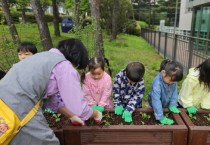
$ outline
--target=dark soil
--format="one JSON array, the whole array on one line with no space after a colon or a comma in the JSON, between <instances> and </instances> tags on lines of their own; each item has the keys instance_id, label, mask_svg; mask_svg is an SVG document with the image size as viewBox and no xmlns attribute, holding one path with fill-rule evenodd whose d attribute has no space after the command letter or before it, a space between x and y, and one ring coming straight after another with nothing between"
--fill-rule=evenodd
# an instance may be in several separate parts
<instances>
[{"instance_id":1,"label":"dark soil","mask_svg":"<svg viewBox=\"0 0 210 145\"><path fill-rule=\"evenodd\" d=\"M210 126L210 114L206 113L198 113L196 114L191 117L190 118L194 125L199 126ZM209 121L206 119L209 118Z\"/></svg>"},{"instance_id":2,"label":"dark soil","mask_svg":"<svg viewBox=\"0 0 210 145\"><path fill-rule=\"evenodd\" d=\"M160 121L156 121L154 116L152 112L148 113L140 114L140 112L133 112L132 116L133 120L133 122L129 123L124 122L121 115L116 115L112 112L103 112L103 118L100 124L96 124L94 120L92 119L90 119L85 122L87 126L93 126L97 125L101 127L103 126L116 125L162 125L158 122ZM67 126L72 126L72 125L69 119L66 117L62 115L58 118L61 118L56 121L56 117L49 113L44 113L44 115L50 127L60 129L64 128ZM165 113L165 115L167 114L169 118L174 119L171 113ZM176 125L177 123L173 124Z\"/></svg>"}]
</instances>

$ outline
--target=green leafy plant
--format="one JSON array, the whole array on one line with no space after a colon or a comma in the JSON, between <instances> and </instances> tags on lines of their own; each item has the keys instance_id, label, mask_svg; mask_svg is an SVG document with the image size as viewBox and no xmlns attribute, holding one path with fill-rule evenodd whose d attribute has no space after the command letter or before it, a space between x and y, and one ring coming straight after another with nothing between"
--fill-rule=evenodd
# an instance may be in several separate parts
<instances>
[{"instance_id":1,"label":"green leafy plant","mask_svg":"<svg viewBox=\"0 0 210 145\"><path fill-rule=\"evenodd\" d=\"M104 120L99 124L104 124L106 126L110 126L111 125L109 121L105 120Z\"/></svg>"},{"instance_id":2,"label":"green leafy plant","mask_svg":"<svg viewBox=\"0 0 210 145\"><path fill-rule=\"evenodd\" d=\"M208 120L206 121L210 121L210 114L207 115L209 116L203 116Z\"/></svg>"},{"instance_id":3,"label":"green leafy plant","mask_svg":"<svg viewBox=\"0 0 210 145\"><path fill-rule=\"evenodd\" d=\"M197 119L196 116L192 115L194 114L190 114L188 115L191 120L196 120Z\"/></svg>"},{"instance_id":4,"label":"green leafy plant","mask_svg":"<svg viewBox=\"0 0 210 145\"><path fill-rule=\"evenodd\" d=\"M166 113L165 116L166 117L168 118L169 117L169 113Z\"/></svg>"},{"instance_id":5,"label":"green leafy plant","mask_svg":"<svg viewBox=\"0 0 210 145\"><path fill-rule=\"evenodd\" d=\"M144 119L150 119L152 117L146 113L140 112L140 116Z\"/></svg>"},{"instance_id":6,"label":"green leafy plant","mask_svg":"<svg viewBox=\"0 0 210 145\"><path fill-rule=\"evenodd\" d=\"M60 119L61 115L62 114L53 114L53 117L55 117L55 121L58 122L59 122L61 118Z\"/></svg>"}]
</instances>

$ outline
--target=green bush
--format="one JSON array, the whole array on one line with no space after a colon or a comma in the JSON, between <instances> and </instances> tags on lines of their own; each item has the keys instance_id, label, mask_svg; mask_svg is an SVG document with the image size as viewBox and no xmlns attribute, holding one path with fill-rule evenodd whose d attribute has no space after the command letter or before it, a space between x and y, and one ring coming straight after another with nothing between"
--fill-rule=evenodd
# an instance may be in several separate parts
<instances>
[{"instance_id":1,"label":"green bush","mask_svg":"<svg viewBox=\"0 0 210 145\"><path fill-rule=\"evenodd\" d=\"M141 28L139 24L134 20L129 20L131 21L127 21L129 22L125 25L124 32L128 34L137 35L137 36L140 35Z\"/></svg>"},{"instance_id":2,"label":"green bush","mask_svg":"<svg viewBox=\"0 0 210 145\"><path fill-rule=\"evenodd\" d=\"M21 12L13 11L11 13L13 21L15 22L13 23L19 23L20 21L19 22L19 17L21 17ZM34 13L26 13L26 22L31 23L36 23L36 20L33 14ZM6 24L6 20L3 12L1 10L0 12L1 24ZM53 22L53 16L48 14L45 15L47 22ZM62 18L60 16L59 18L59 22L61 22Z\"/></svg>"}]
</instances>

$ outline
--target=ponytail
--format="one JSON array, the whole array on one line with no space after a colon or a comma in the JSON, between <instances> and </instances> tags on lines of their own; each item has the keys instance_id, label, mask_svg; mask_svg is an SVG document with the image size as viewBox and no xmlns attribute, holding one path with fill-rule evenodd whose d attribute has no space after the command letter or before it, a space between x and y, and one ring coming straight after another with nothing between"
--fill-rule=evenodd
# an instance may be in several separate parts
<instances>
[{"instance_id":1,"label":"ponytail","mask_svg":"<svg viewBox=\"0 0 210 145\"><path fill-rule=\"evenodd\" d=\"M111 77L112 77L112 72L110 68L109 61L108 59L104 57L104 59L106 63L108 68L108 72Z\"/></svg>"}]
</instances>

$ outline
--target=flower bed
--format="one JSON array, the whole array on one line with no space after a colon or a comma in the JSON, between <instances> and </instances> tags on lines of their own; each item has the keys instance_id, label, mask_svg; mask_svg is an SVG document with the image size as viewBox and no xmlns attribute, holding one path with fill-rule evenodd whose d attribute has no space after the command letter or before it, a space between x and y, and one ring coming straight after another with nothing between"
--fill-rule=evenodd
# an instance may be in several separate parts
<instances>
[{"instance_id":1,"label":"flower bed","mask_svg":"<svg viewBox=\"0 0 210 145\"><path fill-rule=\"evenodd\" d=\"M114 116L108 117L99 125L94 125L91 120L87 122L88 126L84 126L80 127L76 126L73 126L69 123L65 123L65 127L62 127L63 131L63 135L61 132L60 135L61 135L59 139L64 139L60 141L66 145L94 145L98 144L103 145L128 145L145 144L150 145L148 144L163 145L161 144L168 145L187 145L187 136L188 130L181 118L178 114L172 114L173 119L175 120L176 124L172 125L162 125L156 122L153 118L153 113L152 109L139 109L133 116L133 123L129 124L130 123L117 123L117 125L111 125L111 120L107 125L107 119L112 117L112 120L119 120ZM136 125L135 117L141 112L151 116L151 118L147 118L155 121L152 125L146 125L147 120L146 122L142 117L139 121ZM113 111L108 110L108 112L112 112L113 115ZM168 112L167 108L164 112ZM107 113L103 113L105 117ZM119 115L119 119L122 119ZM148 121L150 123L153 121ZM140 117L136 117L136 118L140 118ZM142 116L146 115L139 115Z\"/></svg>"},{"instance_id":2,"label":"flower bed","mask_svg":"<svg viewBox=\"0 0 210 145\"><path fill-rule=\"evenodd\" d=\"M184 109L183 108L181 115L181 116L189 129L188 141L188 145L205 145L210 144L210 124L208 120L207 120L210 116L207 114L210 114L210 111L203 110L199 110L196 115L190 116L190 118Z\"/></svg>"}]
</instances>

